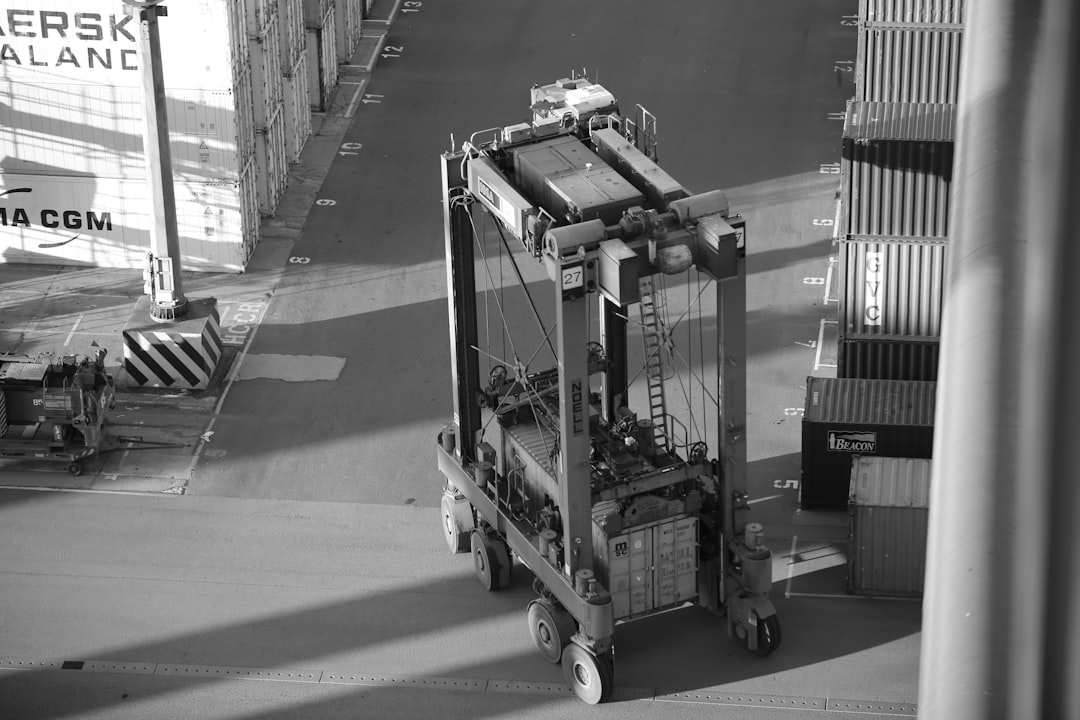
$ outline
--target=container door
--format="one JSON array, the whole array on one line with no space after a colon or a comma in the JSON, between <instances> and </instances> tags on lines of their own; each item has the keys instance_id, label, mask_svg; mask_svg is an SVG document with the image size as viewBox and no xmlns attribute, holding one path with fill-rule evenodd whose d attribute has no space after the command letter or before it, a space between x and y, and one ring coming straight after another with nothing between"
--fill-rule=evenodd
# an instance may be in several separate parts
<instances>
[{"instance_id":1,"label":"container door","mask_svg":"<svg viewBox=\"0 0 1080 720\"><path fill-rule=\"evenodd\" d=\"M652 554L652 528L643 528L632 531L629 535L630 541L630 576L629 580L630 590L630 615L635 616L644 615L653 608Z\"/></svg>"}]
</instances>

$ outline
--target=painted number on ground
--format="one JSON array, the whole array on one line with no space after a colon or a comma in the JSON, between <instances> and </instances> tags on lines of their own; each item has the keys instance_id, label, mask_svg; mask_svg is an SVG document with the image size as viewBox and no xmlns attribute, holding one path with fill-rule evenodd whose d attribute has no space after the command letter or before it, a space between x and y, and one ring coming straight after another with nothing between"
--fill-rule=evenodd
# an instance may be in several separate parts
<instances>
[{"instance_id":1,"label":"painted number on ground","mask_svg":"<svg viewBox=\"0 0 1080 720\"><path fill-rule=\"evenodd\" d=\"M331 199L327 199L323 198L325 199L320 199L316 200L316 205L325 206L331 206L336 205L336 201Z\"/></svg>"},{"instance_id":2,"label":"painted number on ground","mask_svg":"<svg viewBox=\"0 0 1080 720\"><path fill-rule=\"evenodd\" d=\"M845 27L858 27L858 15L844 15L841 19L841 25Z\"/></svg>"},{"instance_id":3,"label":"painted number on ground","mask_svg":"<svg viewBox=\"0 0 1080 720\"><path fill-rule=\"evenodd\" d=\"M810 285L824 285L826 281L825 278L817 277L803 277L803 284Z\"/></svg>"},{"instance_id":4,"label":"painted number on ground","mask_svg":"<svg viewBox=\"0 0 1080 720\"><path fill-rule=\"evenodd\" d=\"M798 489L800 481L792 479L776 479L774 482L774 488L779 489Z\"/></svg>"},{"instance_id":5,"label":"painted number on ground","mask_svg":"<svg viewBox=\"0 0 1080 720\"><path fill-rule=\"evenodd\" d=\"M306 264L310 263L310 258L301 256L294 256L289 258L289 263L294 264Z\"/></svg>"},{"instance_id":6,"label":"painted number on ground","mask_svg":"<svg viewBox=\"0 0 1080 720\"><path fill-rule=\"evenodd\" d=\"M819 172L822 174L839 174L841 171L841 167L839 162L835 162L833 163L824 163L819 166Z\"/></svg>"},{"instance_id":7,"label":"painted number on ground","mask_svg":"<svg viewBox=\"0 0 1080 720\"><path fill-rule=\"evenodd\" d=\"M400 57L404 50L404 46L400 46L386 45L381 54L381 58L395 58Z\"/></svg>"},{"instance_id":8,"label":"painted number on ground","mask_svg":"<svg viewBox=\"0 0 1080 720\"><path fill-rule=\"evenodd\" d=\"M361 102L365 104L374 103L381 103L382 99L385 96L381 94L365 93L361 101Z\"/></svg>"},{"instance_id":9,"label":"painted number on ground","mask_svg":"<svg viewBox=\"0 0 1080 720\"><path fill-rule=\"evenodd\" d=\"M831 227L834 225L834 221L832 219L822 218L817 218L812 221L813 226L827 227Z\"/></svg>"},{"instance_id":10,"label":"painted number on ground","mask_svg":"<svg viewBox=\"0 0 1080 720\"><path fill-rule=\"evenodd\" d=\"M843 121L846 117L846 112L831 112L827 114L827 119L830 120Z\"/></svg>"},{"instance_id":11,"label":"painted number on ground","mask_svg":"<svg viewBox=\"0 0 1080 720\"><path fill-rule=\"evenodd\" d=\"M346 142L341 145L342 150L339 151L339 155L346 156L353 155L357 155L357 151L363 148L361 143Z\"/></svg>"},{"instance_id":12,"label":"painted number on ground","mask_svg":"<svg viewBox=\"0 0 1080 720\"><path fill-rule=\"evenodd\" d=\"M401 12L405 13L410 12L418 12L422 6L422 2L418 0L406 0L402 5Z\"/></svg>"},{"instance_id":13,"label":"painted number on ground","mask_svg":"<svg viewBox=\"0 0 1080 720\"><path fill-rule=\"evenodd\" d=\"M803 417L805 414L804 408L799 407L795 408L784 408L784 416L795 417Z\"/></svg>"},{"instance_id":14,"label":"painted number on ground","mask_svg":"<svg viewBox=\"0 0 1080 720\"><path fill-rule=\"evenodd\" d=\"M853 72L854 61L850 60L839 60L834 62L834 72L839 73L849 73Z\"/></svg>"}]
</instances>

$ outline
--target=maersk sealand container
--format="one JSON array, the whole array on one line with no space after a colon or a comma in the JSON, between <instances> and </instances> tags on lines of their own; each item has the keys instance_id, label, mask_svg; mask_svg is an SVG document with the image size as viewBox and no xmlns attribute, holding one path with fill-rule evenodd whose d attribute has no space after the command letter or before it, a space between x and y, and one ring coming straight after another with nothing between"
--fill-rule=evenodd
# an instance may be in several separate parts
<instances>
[{"instance_id":1,"label":"maersk sealand container","mask_svg":"<svg viewBox=\"0 0 1080 720\"><path fill-rule=\"evenodd\" d=\"M802 507L843 507L847 505L853 455L859 455L919 458L930 458L932 453L936 382L808 377L802 429L802 474L800 486L800 503Z\"/></svg>"},{"instance_id":2,"label":"maersk sealand container","mask_svg":"<svg viewBox=\"0 0 1080 720\"><path fill-rule=\"evenodd\" d=\"M11 4L0 18L0 194L0 256L4 261L84 264L141 269L149 244L144 201L148 186L142 152L143 106L136 40L139 21L114 0L34 0ZM241 271L258 239L259 214L252 197L262 169L255 162L256 135L253 113L253 82L249 51L248 13L253 0L214 0L210 2L168 2L160 28L183 269Z\"/></svg>"}]
</instances>

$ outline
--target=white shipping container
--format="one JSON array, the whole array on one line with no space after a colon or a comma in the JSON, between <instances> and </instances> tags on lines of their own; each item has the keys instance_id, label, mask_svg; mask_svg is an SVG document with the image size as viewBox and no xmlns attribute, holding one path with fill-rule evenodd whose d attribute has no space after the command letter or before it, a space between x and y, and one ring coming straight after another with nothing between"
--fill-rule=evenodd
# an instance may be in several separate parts
<instances>
[{"instance_id":1,"label":"white shipping container","mask_svg":"<svg viewBox=\"0 0 1080 720\"><path fill-rule=\"evenodd\" d=\"M336 51L338 58L341 62L349 62L358 45L362 30L362 17L363 13L362 0L335 0L336 14Z\"/></svg>"},{"instance_id":2,"label":"white shipping container","mask_svg":"<svg viewBox=\"0 0 1080 720\"><path fill-rule=\"evenodd\" d=\"M144 178L146 171L143 146L144 108L141 89L92 85L18 84L0 82L4 90L4 102L0 103L0 171L24 174L79 175ZM206 181L222 179L236 180L254 152L254 131L250 110L251 98L242 74L233 88L221 90L191 89L168 89L166 98L172 166L175 178Z\"/></svg>"},{"instance_id":3,"label":"white shipping container","mask_svg":"<svg viewBox=\"0 0 1080 720\"><path fill-rule=\"evenodd\" d=\"M285 125L286 157L288 162L297 162L312 130L311 109L308 100L308 76L306 56L302 53L285 79Z\"/></svg>"},{"instance_id":4,"label":"white shipping container","mask_svg":"<svg viewBox=\"0 0 1080 720\"><path fill-rule=\"evenodd\" d=\"M248 32L253 35L261 35L273 21L279 16L279 6L277 0L242 0L244 7L244 15Z\"/></svg>"},{"instance_id":5,"label":"white shipping container","mask_svg":"<svg viewBox=\"0 0 1080 720\"><path fill-rule=\"evenodd\" d=\"M140 87L137 39L139 28L138 16L125 14L123 3L118 0L35 0L23 3L23 8L9 8L0 20L4 34L0 39L0 76L15 84L91 84L120 87ZM241 30L243 20L237 0L168 2L168 15L159 19L163 74L166 87L221 89L231 88L234 69L247 60L247 34Z\"/></svg>"},{"instance_id":6,"label":"white shipping container","mask_svg":"<svg viewBox=\"0 0 1080 720\"><path fill-rule=\"evenodd\" d=\"M255 124L259 127L268 124L283 102L283 85L280 36L278 26L278 18L276 13L262 33L252 39L250 56L251 60Z\"/></svg>"},{"instance_id":7,"label":"white shipping container","mask_svg":"<svg viewBox=\"0 0 1080 720\"><path fill-rule=\"evenodd\" d=\"M309 98L312 109L318 111L324 111L329 108L333 91L338 81L338 72L335 33L335 19L334 10L332 6L320 25L307 27L307 44L306 48L309 77Z\"/></svg>"},{"instance_id":8,"label":"white shipping container","mask_svg":"<svg viewBox=\"0 0 1080 720\"><path fill-rule=\"evenodd\" d=\"M150 245L149 230L150 216L149 183L144 179L83 176L25 175L4 172L0 177L0 257L6 262L89 265L93 266L140 269ZM182 269L187 270L241 272L257 240L259 217L254 203L254 163L250 163L235 183L178 182L174 185Z\"/></svg>"},{"instance_id":9,"label":"white shipping container","mask_svg":"<svg viewBox=\"0 0 1080 720\"><path fill-rule=\"evenodd\" d=\"M298 60L303 54L306 41L304 26L304 17L303 0L279 0L279 25L281 37L282 66L284 71L288 71L295 66Z\"/></svg>"},{"instance_id":10,"label":"white shipping container","mask_svg":"<svg viewBox=\"0 0 1080 720\"><path fill-rule=\"evenodd\" d=\"M281 105L257 138L256 149L256 169L259 213L272 216L288 183L288 165L286 155L286 143L285 114Z\"/></svg>"}]
</instances>

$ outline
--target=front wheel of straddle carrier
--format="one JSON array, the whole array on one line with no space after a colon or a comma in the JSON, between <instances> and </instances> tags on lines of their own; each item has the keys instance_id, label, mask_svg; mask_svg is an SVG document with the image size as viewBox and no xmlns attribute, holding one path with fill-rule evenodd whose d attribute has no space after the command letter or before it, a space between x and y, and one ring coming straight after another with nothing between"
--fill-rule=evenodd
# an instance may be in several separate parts
<instances>
[{"instance_id":1,"label":"front wheel of straddle carrier","mask_svg":"<svg viewBox=\"0 0 1080 720\"><path fill-rule=\"evenodd\" d=\"M485 590L492 591L501 589L509 585L511 564L509 551L504 541L496 535L489 533L482 529L474 529L471 534L471 551L474 563L474 569L478 579Z\"/></svg>"},{"instance_id":2,"label":"front wheel of straddle carrier","mask_svg":"<svg viewBox=\"0 0 1080 720\"><path fill-rule=\"evenodd\" d=\"M570 642L562 653L562 668L564 677L575 694L586 703L594 705L609 699L612 693L614 684L614 670L613 659L610 653L595 654L575 642Z\"/></svg>"}]
</instances>

